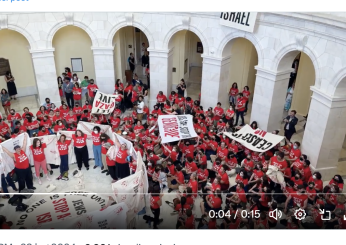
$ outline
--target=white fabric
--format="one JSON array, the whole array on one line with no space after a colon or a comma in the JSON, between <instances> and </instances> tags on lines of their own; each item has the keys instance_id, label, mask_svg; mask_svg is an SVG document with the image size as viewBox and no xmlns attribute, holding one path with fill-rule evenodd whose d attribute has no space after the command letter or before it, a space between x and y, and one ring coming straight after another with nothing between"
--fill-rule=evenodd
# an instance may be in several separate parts
<instances>
[{"instance_id":1,"label":"white fabric","mask_svg":"<svg viewBox=\"0 0 346 245\"><path fill-rule=\"evenodd\" d=\"M111 114L115 108L115 96L116 95L103 93L98 90L97 90L93 103L91 114Z\"/></svg>"},{"instance_id":2,"label":"white fabric","mask_svg":"<svg viewBox=\"0 0 346 245\"><path fill-rule=\"evenodd\" d=\"M158 118L158 123L160 135L163 143L178 141L183 139L187 139L197 137L197 135L194 129L192 119L193 119L192 115L160 115Z\"/></svg>"},{"instance_id":3,"label":"white fabric","mask_svg":"<svg viewBox=\"0 0 346 245\"><path fill-rule=\"evenodd\" d=\"M284 137L282 136L272 134L259 129L254 130L248 125L246 125L238 131L234 133L232 133L224 132L223 134L232 139L240 143L250 150L258 152L264 152L268 150L277 145L280 141L284 139Z\"/></svg>"},{"instance_id":4,"label":"white fabric","mask_svg":"<svg viewBox=\"0 0 346 245\"><path fill-rule=\"evenodd\" d=\"M137 113L143 113L144 103L142 100L138 105L137 108Z\"/></svg>"}]
</instances>

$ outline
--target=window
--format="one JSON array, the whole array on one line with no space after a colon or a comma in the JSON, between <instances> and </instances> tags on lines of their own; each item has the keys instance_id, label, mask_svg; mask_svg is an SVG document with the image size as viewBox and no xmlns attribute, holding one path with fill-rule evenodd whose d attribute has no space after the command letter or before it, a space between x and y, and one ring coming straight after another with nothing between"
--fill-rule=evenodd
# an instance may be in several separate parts
<instances>
[{"instance_id":1,"label":"window","mask_svg":"<svg viewBox=\"0 0 346 245\"><path fill-rule=\"evenodd\" d=\"M2 76L6 75L6 72L8 71L12 72L11 71L9 62L10 61L4 58L0 58L0 76Z\"/></svg>"},{"instance_id":2,"label":"window","mask_svg":"<svg viewBox=\"0 0 346 245\"><path fill-rule=\"evenodd\" d=\"M83 70L82 59L80 58L71 58L71 62L72 72L83 72Z\"/></svg>"}]
</instances>

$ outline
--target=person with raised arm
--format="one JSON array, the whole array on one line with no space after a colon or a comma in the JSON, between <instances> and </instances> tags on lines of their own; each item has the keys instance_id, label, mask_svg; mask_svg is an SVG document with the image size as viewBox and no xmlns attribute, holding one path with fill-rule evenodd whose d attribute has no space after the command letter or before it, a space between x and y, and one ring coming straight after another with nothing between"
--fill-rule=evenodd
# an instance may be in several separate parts
<instances>
[{"instance_id":1,"label":"person with raised arm","mask_svg":"<svg viewBox=\"0 0 346 245\"><path fill-rule=\"evenodd\" d=\"M37 189L33 186L33 178L31 168L29 163L29 159L25 152L27 144L27 133L25 133L23 143L21 148L19 145L14 146L14 153L10 152L9 150L4 147L2 147L3 151L14 160L15 166L15 173L17 174L19 187L19 192L25 188L33 190Z\"/></svg>"},{"instance_id":2,"label":"person with raised arm","mask_svg":"<svg viewBox=\"0 0 346 245\"><path fill-rule=\"evenodd\" d=\"M126 159L130 154L129 148L128 150L127 147L126 143L120 143L117 137L115 137L115 144L119 149L116 155L116 160L115 158L116 166L116 171L118 179L122 179L125 178L130 175L130 170L129 163Z\"/></svg>"}]
</instances>

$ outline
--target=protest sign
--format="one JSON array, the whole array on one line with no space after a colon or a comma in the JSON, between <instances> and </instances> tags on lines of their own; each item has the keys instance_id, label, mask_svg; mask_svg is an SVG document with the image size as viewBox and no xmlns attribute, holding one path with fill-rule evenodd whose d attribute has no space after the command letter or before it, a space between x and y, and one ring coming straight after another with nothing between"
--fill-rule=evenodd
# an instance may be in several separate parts
<instances>
[{"instance_id":1,"label":"protest sign","mask_svg":"<svg viewBox=\"0 0 346 245\"><path fill-rule=\"evenodd\" d=\"M107 94L103 93L98 90L95 96L91 113L94 114L108 114L112 113L115 107L115 101L116 95L111 94Z\"/></svg>"},{"instance_id":2,"label":"protest sign","mask_svg":"<svg viewBox=\"0 0 346 245\"><path fill-rule=\"evenodd\" d=\"M243 126L239 131L232 133L224 132L223 134L232 139L240 143L250 150L257 152L263 152L267 151L278 144L278 143L284 139L284 137L283 136L275 135L259 129L253 129L248 125Z\"/></svg>"},{"instance_id":3,"label":"protest sign","mask_svg":"<svg viewBox=\"0 0 346 245\"><path fill-rule=\"evenodd\" d=\"M162 143L166 143L171 142L187 139L197 137L197 135L194 129L193 124L193 119L192 115L160 115L158 119L158 123L160 135L162 139Z\"/></svg>"}]
</instances>

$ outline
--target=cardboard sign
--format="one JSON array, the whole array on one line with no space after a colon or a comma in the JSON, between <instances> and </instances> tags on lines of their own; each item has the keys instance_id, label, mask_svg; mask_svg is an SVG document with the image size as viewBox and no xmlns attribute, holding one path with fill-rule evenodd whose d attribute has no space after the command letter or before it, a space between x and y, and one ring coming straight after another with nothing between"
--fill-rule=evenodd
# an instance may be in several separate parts
<instances>
[{"instance_id":1,"label":"cardboard sign","mask_svg":"<svg viewBox=\"0 0 346 245\"><path fill-rule=\"evenodd\" d=\"M267 151L278 144L278 143L284 139L284 137L283 136L275 135L259 129L254 130L248 125L246 125L238 131L234 133L230 133L224 132L223 134L232 139L240 143L250 150L257 152L265 152Z\"/></svg>"},{"instance_id":2,"label":"cardboard sign","mask_svg":"<svg viewBox=\"0 0 346 245\"><path fill-rule=\"evenodd\" d=\"M160 135L162 140L162 143L166 143L171 142L187 139L197 137L197 135L194 129L193 124L193 119L192 115L160 115L158 119L158 123Z\"/></svg>"},{"instance_id":3,"label":"cardboard sign","mask_svg":"<svg viewBox=\"0 0 346 245\"><path fill-rule=\"evenodd\" d=\"M252 33L254 30L254 28L257 16L257 12L221 12L220 17L220 24L226 26Z\"/></svg>"},{"instance_id":4,"label":"cardboard sign","mask_svg":"<svg viewBox=\"0 0 346 245\"><path fill-rule=\"evenodd\" d=\"M98 90L95 96L91 113L94 114L108 114L112 113L115 107L115 101L116 95L111 94L107 94L103 93Z\"/></svg>"}]
</instances>

